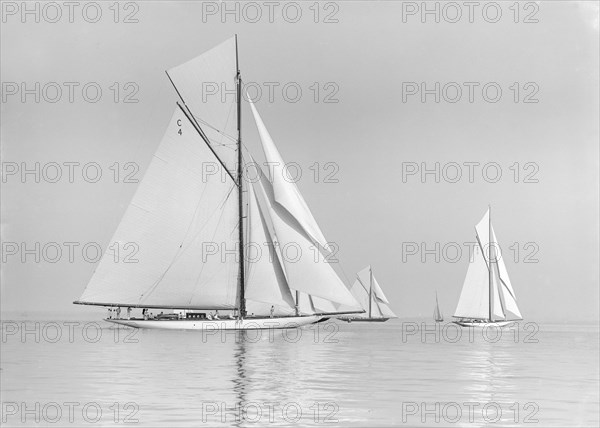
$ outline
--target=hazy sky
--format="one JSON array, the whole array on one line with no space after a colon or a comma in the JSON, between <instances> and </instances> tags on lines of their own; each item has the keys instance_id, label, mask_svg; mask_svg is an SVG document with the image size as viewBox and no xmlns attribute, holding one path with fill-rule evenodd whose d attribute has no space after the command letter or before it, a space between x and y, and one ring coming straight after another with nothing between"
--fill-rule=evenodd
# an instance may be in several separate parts
<instances>
[{"instance_id":1,"label":"hazy sky","mask_svg":"<svg viewBox=\"0 0 600 428\"><path fill-rule=\"evenodd\" d=\"M302 17L294 24L295 9L280 2L269 23L268 8L261 2L263 15L260 22L252 23L256 11L248 9L237 24L234 16L211 15L215 3L135 2L125 10L123 5L116 22L110 3L102 3L102 15L97 23L86 22L81 9L73 10L73 23L65 7L55 24L56 10L40 10L40 23L33 15L22 16L19 2L4 2L2 30L2 159L5 173L14 166L33 168L37 161L54 177L51 162L61 165L63 177L55 184L43 179L37 184L32 173L23 184L19 175L5 175L2 186L2 241L34 248L52 242L62 243L63 255L55 264L48 261L53 251L36 263L32 254L23 263L19 255L2 254L2 311L54 310L72 314L93 309L72 305L80 297L96 264L84 261L80 248L87 242L106 247L137 185L123 182L126 162L135 162L140 168L135 177L141 177L168 123L178 98L163 70L188 60L237 33L240 47L241 76L248 82L257 82L265 91L257 105L285 161L301 164L304 177L297 183L327 239L340 245L339 263L348 277L370 263L392 306L401 317L432 316L434 294L437 289L443 313L453 314L469 262L463 243L474 242L474 228L491 202L496 230L521 310L526 321L589 321L598 319L598 4L596 2L540 2L520 5L517 24L513 2L501 2L502 17L494 24L495 9L475 8L471 24L465 6L462 18L454 24L455 10L443 9L438 24L433 15L407 15L422 2L332 2L327 8L321 4L316 24L312 1L301 5ZM424 184L419 175L402 176L414 164L432 169L437 161L451 180L460 164L463 176L455 184L428 174ZM248 106L244 106L244 142L263 159ZM437 263L434 255L408 255L406 251L414 243L449 250ZM96 184L82 179L82 164L96 162L104 174ZM303 92L295 104L284 99L281 87L295 81ZM424 82L429 90L440 82L440 103L434 101L435 94L425 96L406 94ZM488 169L488 180L482 176L482 165L496 162L503 177L492 184L495 169ZM40 82L40 103L35 102L35 93L21 99L21 83L32 89ZM325 183L326 162L335 162L337 183ZM81 89L87 85L89 98L101 87L103 96L96 103L85 101ZM79 242L72 264L62 242ZM266 98L266 81L280 83L270 103ZM481 88L488 83L488 100L495 97L495 87L503 91L498 102L485 101ZM76 162L74 182L69 184L66 162ZM466 163L479 163L470 184ZM451 262L456 244L464 250L459 261ZM114 163L119 162L119 183L113 181ZM323 102L326 95L338 90L333 97L338 103ZM94 20L95 9L87 7L85 18ZM314 182L315 162L320 164L319 182ZM463 91L457 102L445 101L456 96L456 86ZM68 85L74 88L74 102L69 102ZM140 101L123 103L127 94ZM472 103L468 99L469 84L474 90ZM63 94L55 102L57 85ZM122 23L127 16L138 23Z\"/></svg>"}]
</instances>

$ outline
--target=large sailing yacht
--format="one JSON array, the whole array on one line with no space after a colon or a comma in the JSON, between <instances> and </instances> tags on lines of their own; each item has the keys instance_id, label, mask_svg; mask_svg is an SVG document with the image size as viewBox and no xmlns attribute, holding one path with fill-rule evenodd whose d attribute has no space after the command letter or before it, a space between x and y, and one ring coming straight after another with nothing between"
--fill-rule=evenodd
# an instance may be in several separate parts
<instances>
[{"instance_id":1,"label":"large sailing yacht","mask_svg":"<svg viewBox=\"0 0 600 428\"><path fill-rule=\"evenodd\" d=\"M111 241L123 243L132 242L139 246L138 263L127 263L122 254L117 262L112 255L104 255L77 304L105 306L118 316L106 319L111 322L139 328L176 329L250 329L295 327L318 322L335 315L364 312L326 258L329 253L327 241L295 184L285 178L285 165L255 106L250 104L267 162L274 167L269 178L263 173L243 146L241 130L242 100L242 81L238 63L237 36L201 55L166 72L180 99L161 142ZM290 243L301 250L301 259L287 260L279 250ZM206 95L206 85L218 85L222 90L234 88L237 96ZM245 180L244 169L251 164L260 172L258 180ZM174 313L157 317L148 315L148 309L173 309ZM131 317L132 308L142 308L143 317ZM127 309L127 317L120 317L121 308Z\"/></svg>"},{"instance_id":2,"label":"large sailing yacht","mask_svg":"<svg viewBox=\"0 0 600 428\"><path fill-rule=\"evenodd\" d=\"M499 253L499 248L491 220L491 207L489 207L483 218L475 227L478 245L475 249L474 254L469 266L454 317L458 319L453 322L466 327L484 327L488 325L495 325L501 327L509 325L523 318L517 305L515 293L511 284L503 259Z\"/></svg>"}]
</instances>

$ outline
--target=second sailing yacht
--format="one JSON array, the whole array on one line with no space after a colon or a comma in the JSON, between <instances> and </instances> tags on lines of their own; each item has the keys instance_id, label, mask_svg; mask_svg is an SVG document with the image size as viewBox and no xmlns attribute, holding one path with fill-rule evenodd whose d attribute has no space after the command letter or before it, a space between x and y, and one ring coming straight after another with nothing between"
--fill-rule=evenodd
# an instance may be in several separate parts
<instances>
[{"instance_id":1,"label":"second sailing yacht","mask_svg":"<svg viewBox=\"0 0 600 428\"><path fill-rule=\"evenodd\" d=\"M359 272L355 281L350 290L353 295L362 306L365 311L363 313L350 316L342 316L337 318L348 322L355 321L383 322L393 318L398 318L388 305L390 304L379 284L374 276L371 266L369 266Z\"/></svg>"},{"instance_id":2,"label":"second sailing yacht","mask_svg":"<svg viewBox=\"0 0 600 428\"><path fill-rule=\"evenodd\" d=\"M523 318L517 305L515 293L511 284L503 259L500 255L496 237L491 220L491 207L489 207L483 218L476 226L476 234L478 245L470 262L458 304L454 316L458 325L469 327L484 327L488 325L495 325L501 327L509 325Z\"/></svg>"}]
</instances>

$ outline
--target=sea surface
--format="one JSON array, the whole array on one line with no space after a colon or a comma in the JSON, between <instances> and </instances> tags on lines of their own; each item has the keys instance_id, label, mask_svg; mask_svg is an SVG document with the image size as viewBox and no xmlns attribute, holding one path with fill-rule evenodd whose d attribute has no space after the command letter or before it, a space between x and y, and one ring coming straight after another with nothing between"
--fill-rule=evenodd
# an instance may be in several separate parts
<instances>
[{"instance_id":1,"label":"sea surface","mask_svg":"<svg viewBox=\"0 0 600 428\"><path fill-rule=\"evenodd\" d=\"M599 333L597 325L560 325L524 323L509 329L469 330L423 320L393 320L386 323L329 322L297 330L252 331L244 333L138 330L116 328L103 321L2 321L1 378L2 426L324 426L541 426L599 426Z\"/></svg>"}]
</instances>

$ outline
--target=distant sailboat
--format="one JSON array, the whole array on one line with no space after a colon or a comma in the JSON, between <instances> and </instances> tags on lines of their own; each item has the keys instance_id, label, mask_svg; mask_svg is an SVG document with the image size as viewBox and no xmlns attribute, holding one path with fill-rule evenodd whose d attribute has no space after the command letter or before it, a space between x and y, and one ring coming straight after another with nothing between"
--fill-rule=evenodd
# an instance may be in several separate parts
<instances>
[{"instance_id":1,"label":"distant sailboat","mask_svg":"<svg viewBox=\"0 0 600 428\"><path fill-rule=\"evenodd\" d=\"M115 233L111 242L134 243L139 247L138 261L129 264L122 253L117 261L107 252L101 260L83 294L76 304L105 306L119 314L106 321L138 328L174 329L240 329L287 328L319 322L334 315L364 312L326 258L329 253L326 240L295 184L285 178L284 163L255 107L251 107L267 162L276 166L268 179L262 172L258 181L244 180L242 172L251 163L255 167L251 154L242 154L241 121L242 82L238 64L237 41L235 36L200 56L170 70L167 74L182 102L178 104L165 134L142 180ZM297 260L285 259L279 249L289 243L300 249L304 256ZM224 90L234 88L237 96L206 95L205 83ZM154 317L147 314L147 309L173 309L174 313ZM143 308L144 318L131 318L131 308ZM202 311L228 311L227 317ZM127 308L127 317L121 319L120 308ZM262 249L262 255L250 254Z\"/></svg>"},{"instance_id":2,"label":"distant sailboat","mask_svg":"<svg viewBox=\"0 0 600 428\"><path fill-rule=\"evenodd\" d=\"M436 293L436 303L434 311L434 320L437 322L443 322L444 320L440 310L439 307L437 292Z\"/></svg>"},{"instance_id":3,"label":"distant sailboat","mask_svg":"<svg viewBox=\"0 0 600 428\"><path fill-rule=\"evenodd\" d=\"M398 318L388 306L390 304L373 274L371 266L369 266L359 272L355 281L350 290L351 293L362 306L365 311L364 313L350 316L336 317L347 322L360 321L383 322L393 318Z\"/></svg>"},{"instance_id":4,"label":"distant sailboat","mask_svg":"<svg viewBox=\"0 0 600 428\"><path fill-rule=\"evenodd\" d=\"M458 325L470 327L483 327L489 325L506 326L522 319L516 300L515 294L513 289L502 257L496 256L496 250L498 246L496 236L492 226L490 207L482 219L476 226L476 234L478 245L475 249L473 258L470 262L456 311L454 316Z\"/></svg>"}]
</instances>

